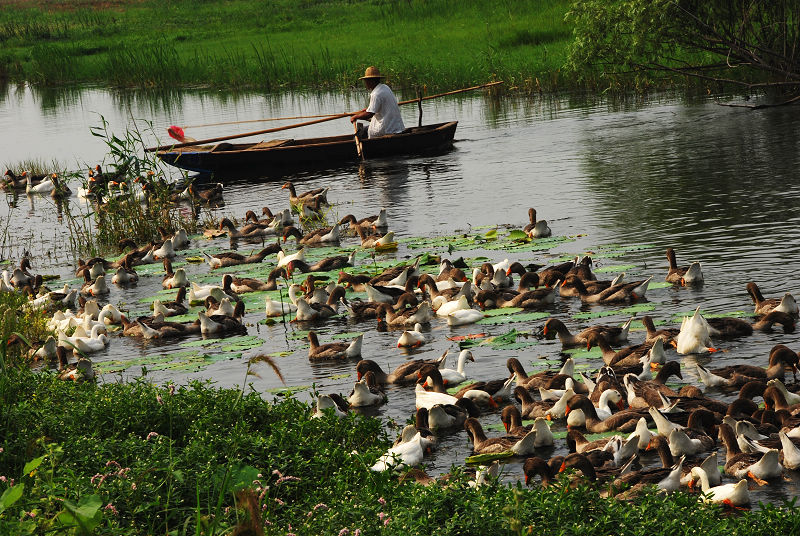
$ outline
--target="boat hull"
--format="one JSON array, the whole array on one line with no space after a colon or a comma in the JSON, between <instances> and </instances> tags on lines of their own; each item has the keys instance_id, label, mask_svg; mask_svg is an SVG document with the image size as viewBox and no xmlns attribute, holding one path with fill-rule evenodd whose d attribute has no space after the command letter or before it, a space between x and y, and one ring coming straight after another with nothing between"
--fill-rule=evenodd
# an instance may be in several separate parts
<instances>
[{"instance_id":1,"label":"boat hull","mask_svg":"<svg viewBox=\"0 0 800 536\"><path fill-rule=\"evenodd\" d=\"M263 176L278 175L289 169L310 169L331 167L359 160L358 150L353 135L296 140L275 140L268 142L241 144L220 143L213 146L187 147L173 150L158 151L157 156L166 163L185 170L206 174L211 173L216 177ZM410 128L402 133L376 138L361 140L364 159L370 159L412 154L440 153L452 147L457 121Z\"/></svg>"}]
</instances>

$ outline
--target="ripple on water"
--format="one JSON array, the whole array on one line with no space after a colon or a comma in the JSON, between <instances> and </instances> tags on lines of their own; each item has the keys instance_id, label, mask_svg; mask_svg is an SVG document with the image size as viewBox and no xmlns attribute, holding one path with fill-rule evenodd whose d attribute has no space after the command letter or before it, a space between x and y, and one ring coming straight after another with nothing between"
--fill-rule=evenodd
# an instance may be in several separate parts
<instances>
[{"instance_id":1,"label":"ripple on water","mask_svg":"<svg viewBox=\"0 0 800 536\"><path fill-rule=\"evenodd\" d=\"M800 215L795 170L799 168L800 111L791 107L754 113L720 107L711 102L679 103L668 98L632 102L584 104L566 100L487 99L475 96L440 101L425 108L425 122L460 119L455 150L443 156L378 161L288 175L302 189L329 186L334 216L371 214L388 206L391 228L401 237L447 234L498 224L524 225L531 205L560 235L583 235L548 252L480 251L495 260L506 258L543 262L558 256L596 252L602 244L654 245L619 257L597 258L599 266L634 265L626 277L654 276L659 281L666 272L665 248L674 246L681 264L700 259L708 282L701 288L657 288L648 293L657 319L669 320L700 305L709 312L752 311L744 283L757 280L767 297L800 290L794 264L799 239L795 231ZM254 95L220 98L190 91L169 102L120 97L101 90L86 90L79 99L65 99L55 111L42 105L28 89L21 97L2 100L14 113L0 113L0 129L7 132L13 121L15 136L7 148L14 160L30 156L59 159L81 168L102 159L104 148L88 135L88 127L98 122L85 108L102 113L116 131L126 124L129 116L151 118L158 129L170 124L193 124L266 116L329 113L362 106L363 95L306 97L294 95L267 99ZM295 325L258 325L264 314L255 309L246 316L250 333L266 340L262 347L243 354L291 352L274 358L290 387L303 388L296 396L308 400L311 385L321 392L350 392L356 363L309 364L305 341L288 339ZM67 232L50 200L20 197L18 209L1 208L17 248L5 256L17 259L24 247L35 253L34 270L67 274L69 268L62 246ZM482 345L473 349L476 361L467 368L470 375L484 380L505 377L507 357L519 357L528 369L562 360L559 343L541 340L532 346L512 351ZM399 331L377 332L373 321L357 323L341 319L321 325L323 343L336 333L365 331L363 355L391 370L408 358L394 347ZM224 207L216 214L242 216L247 209L285 207L288 197L279 183L248 180L226 183ZM759 333L750 338L721 344L724 351L710 359L713 366L765 360L771 346L780 342L797 348L799 334ZM157 382L209 379L223 388L243 384L246 370L245 359L223 360L198 371L154 369L148 375ZM437 321L431 328L431 342L410 357L429 359L457 346L445 337L487 331L499 333L512 329L536 331L542 322L515 325L450 328ZM183 350L182 341L144 342L114 338L108 349L95 357L97 361L120 361ZM448 470L452 463L460 464L471 451L464 434L448 435L427 466L434 475ZM370 413L403 424L415 410L412 388L389 386L389 403ZM144 278L134 290L113 290L109 300L131 304L160 290L160 275ZM774 501L797 494L798 478L792 474L783 484L754 490L755 500ZM267 366L256 364L247 380L259 393L284 387ZM571 319L576 312L606 310L563 299L550 310L577 329L587 321ZM318 130L304 129L292 135L299 137L340 133L343 124L325 123ZM697 382L694 356L682 359L686 380ZM518 479L522 472L518 462L507 465L505 478ZM121 372L123 379L141 375L141 366ZM419 252L402 247L393 257L401 259ZM481 418L485 426L500 423L497 413ZM53 154L28 154L32 147L49 147ZM404 110L407 124L415 123L417 110ZM206 265L191 266L190 275L206 274ZM45 130L38 127L53 114L59 117ZM621 323L627 315L618 314L601 320ZM597 366L597 358L580 358L583 365ZM564 453L562 445L545 455ZM239 244L239 249L250 251L252 244ZM228 247L226 240L207 244ZM727 401L736 395L716 393ZM358 262L372 262L365 254Z\"/></svg>"}]
</instances>

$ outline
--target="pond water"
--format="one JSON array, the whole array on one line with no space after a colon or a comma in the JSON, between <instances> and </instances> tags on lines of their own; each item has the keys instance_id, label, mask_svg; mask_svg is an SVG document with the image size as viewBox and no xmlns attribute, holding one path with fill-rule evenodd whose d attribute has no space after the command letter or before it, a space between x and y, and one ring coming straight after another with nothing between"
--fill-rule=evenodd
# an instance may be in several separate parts
<instances>
[{"instance_id":1,"label":"pond water","mask_svg":"<svg viewBox=\"0 0 800 536\"><path fill-rule=\"evenodd\" d=\"M485 257L544 263L560 258L591 253L602 279L624 269L628 280L651 276L662 282L667 269L664 249L674 247L680 264L701 260L707 283L699 288L652 288L647 295L652 317L677 327L680 315L701 306L708 313L752 312L744 284L755 280L767 297L800 291L796 267L800 190L796 181L800 164L800 108L784 107L755 111L720 106L711 99L686 100L668 96L614 103L556 99L493 98L477 94L433 100L424 107L424 122L459 121L454 150L442 156L370 161L326 170L286 175L302 189L330 187L331 219L351 212L359 218L388 208L390 227L401 238L484 234L500 224L501 245L507 228L523 228L529 207L534 207L560 238L544 250L471 247L449 253L445 241L432 251L447 257ZM237 95L191 91L165 95L120 93L99 89L41 92L22 86L0 90L1 163L12 164L28 158L63 161L70 169L84 169L102 161L106 146L88 132L104 117L115 134L136 123L149 145L158 142L144 120L151 121L153 132L162 133L169 124L194 125L267 117L336 113L363 107L366 95ZM265 325L262 305L247 310L248 334L264 340L258 347L212 344L205 349L184 345L194 340L151 342L113 337L108 349L92 358L106 372L101 381L121 381L142 375L142 365L151 380L159 383L209 380L220 386L240 386L246 377L246 357L260 353L285 352L275 360L296 397L309 398L311 391L349 393L355 377L355 363L308 363L306 339L291 337L308 326ZM33 271L58 274L70 280L74 262L65 246L68 233L51 200L22 196L0 208L0 216L9 223L4 257L16 263L25 248L34 255ZM525 347L512 350L483 345L473 349L476 361L466 368L470 379L505 378L507 358L518 357L528 371L555 367L562 358L560 342L529 338ZM323 343L338 333L365 332L362 355L390 371L407 358L395 345L400 331L377 332L374 323L335 319L317 327ZM279 182L247 179L225 183L225 203L213 215L243 217L246 210L268 206L274 210L288 206L288 195ZM723 351L710 359L712 367L748 362L765 366L770 348L781 342L797 350L800 333L784 334L780 331L719 343ZM450 328L438 319L430 325L429 341L413 357L432 358L459 347L447 337L483 332L496 336L511 330L538 332L544 321ZM545 312L564 319L573 331L595 322L621 322L627 318L621 307L585 307L577 299L559 299ZM137 288L113 290L108 300L140 313L159 289L163 270L148 267ZM429 473L439 474L472 453L464 432L445 437L440 448L426 463ZM368 413L403 424L415 410L413 388L388 386L388 404ZM798 494L798 479L790 474L781 483L752 491L755 501L773 501ZM284 386L268 368L258 364L246 383L267 396ZM348 133L351 125L339 120L292 131L296 138ZM219 135L274 126L270 123L188 129L191 136ZM667 355L682 362L684 381L699 384L694 363L709 361L707 356L682 356ZM404 241L396 252L376 256L376 261L405 260L426 251ZM188 265L189 276L202 283L220 279L204 265ZM199 363L188 352L213 354L240 353L244 357ZM228 240L199 240L191 248L230 249ZM580 368L597 369L597 352L575 356ZM503 473L508 480L521 478L521 463L511 462ZM407 125L417 122L415 106L402 110ZM485 427L499 423L499 413L480 418ZM598 320L580 318L585 311L610 314ZM563 439L543 456L565 452ZM718 391L713 395L730 402L737 394ZM629 337L633 344L644 338L639 330ZM358 245L351 237L341 245L352 249ZM244 252L260 245L236 244ZM366 253L356 263L374 262Z\"/></svg>"}]
</instances>

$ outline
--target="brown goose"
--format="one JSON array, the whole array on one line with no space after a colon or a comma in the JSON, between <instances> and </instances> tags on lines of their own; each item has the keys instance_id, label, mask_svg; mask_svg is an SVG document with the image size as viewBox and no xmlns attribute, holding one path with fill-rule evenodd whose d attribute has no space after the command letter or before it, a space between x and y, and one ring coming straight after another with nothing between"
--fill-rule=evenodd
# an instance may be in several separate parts
<instances>
[{"instance_id":1,"label":"brown goose","mask_svg":"<svg viewBox=\"0 0 800 536\"><path fill-rule=\"evenodd\" d=\"M384 372L376 362L371 360L363 360L359 361L356 368L357 374L357 379L361 380L362 377L368 370L373 372L378 383L387 384L411 384L417 381L417 373L420 368L427 364L438 366L439 360L417 360L407 361L399 365L395 370L388 374Z\"/></svg>"},{"instance_id":2,"label":"brown goose","mask_svg":"<svg viewBox=\"0 0 800 536\"><path fill-rule=\"evenodd\" d=\"M580 421L583 420L583 424L588 432L593 433L601 433L615 430L623 432L630 432L635 430L639 418L647 414L634 411L622 411L612 415L606 419L601 421L597 414L596 409L590 400L584 395L574 395L567 403L567 407L568 427L573 426L580 426ZM582 418L578 412L577 416L569 417L577 410L581 410L583 415Z\"/></svg>"},{"instance_id":3,"label":"brown goose","mask_svg":"<svg viewBox=\"0 0 800 536\"><path fill-rule=\"evenodd\" d=\"M656 330L652 317L648 315L644 315L641 320L647 332L645 342L649 343L653 343L657 338L661 338L663 341L665 346L672 342L672 340L676 338L680 331L678 328L667 328L659 330Z\"/></svg>"},{"instance_id":4,"label":"brown goose","mask_svg":"<svg viewBox=\"0 0 800 536\"><path fill-rule=\"evenodd\" d=\"M531 485L533 478L537 475L539 475L541 479L541 485L545 487L554 483L555 479L554 474L549 464L541 458L537 457L528 457L523 465L523 472L526 485Z\"/></svg>"},{"instance_id":5,"label":"brown goose","mask_svg":"<svg viewBox=\"0 0 800 536\"><path fill-rule=\"evenodd\" d=\"M635 302L644 297L650 279L643 281L614 285L596 294L591 294L582 280L575 276L568 276L563 283L575 288L582 302L587 303L598 303L603 304Z\"/></svg>"},{"instance_id":6,"label":"brown goose","mask_svg":"<svg viewBox=\"0 0 800 536\"><path fill-rule=\"evenodd\" d=\"M261 263L267 255L276 253L282 250L281 245L277 243L267 247L256 253L247 256L234 252L227 252L211 255L204 253L208 259L208 263L212 269L243 264L248 264Z\"/></svg>"},{"instance_id":7,"label":"brown goose","mask_svg":"<svg viewBox=\"0 0 800 536\"><path fill-rule=\"evenodd\" d=\"M484 432L480 422L476 419L471 417L466 419L464 427L469 437L473 444L473 452L477 454L498 453L510 451L519 456L523 456L535 452L534 444L536 432L532 431L521 439L514 437L507 437L488 438Z\"/></svg>"},{"instance_id":8,"label":"brown goose","mask_svg":"<svg viewBox=\"0 0 800 536\"><path fill-rule=\"evenodd\" d=\"M327 197L328 188L318 188L297 194L294 184L290 181L287 181L280 189L288 189L290 194L290 204L295 205L313 204L316 198L320 198L320 202L323 204L328 204Z\"/></svg>"},{"instance_id":9,"label":"brown goose","mask_svg":"<svg viewBox=\"0 0 800 536\"><path fill-rule=\"evenodd\" d=\"M701 381L710 387L739 387L753 380L759 380L784 379L787 366L796 375L799 358L798 354L784 345L776 345L771 350L767 368L750 365L735 365L708 370L701 365L697 365L698 371Z\"/></svg>"},{"instance_id":10,"label":"brown goose","mask_svg":"<svg viewBox=\"0 0 800 536\"><path fill-rule=\"evenodd\" d=\"M502 293L492 290L481 290L475 297L475 301L482 309L491 308L519 307L524 309L544 307L555 303L555 290L552 288L543 288L541 289L531 290L521 293L506 290Z\"/></svg>"},{"instance_id":11,"label":"brown goose","mask_svg":"<svg viewBox=\"0 0 800 536\"><path fill-rule=\"evenodd\" d=\"M524 369L520 361L516 358L509 358L507 361L507 368L511 375L516 375L516 384L528 390L532 390L541 388L550 389L561 389L565 388L565 379L574 375L574 360L571 358L566 359L560 370L547 370L529 376ZM575 382L574 389L576 393L587 394L588 390L584 384L580 382Z\"/></svg>"},{"instance_id":12,"label":"brown goose","mask_svg":"<svg viewBox=\"0 0 800 536\"><path fill-rule=\"evenodd\" d=\"M754 330L769 332L773 330L774 324L782 324L784 333L790 333L794 331L795 327L795 317L790 314L780 311L773 310L752 324L745 320L738 318L710 318L706 319L711 328L710 333L711 337L729 338L733 338L752 335Z\"/></svg>"},{"instance_id":13,"label":"brown goose","mask_svg":"<svg viewBox=\"0 0 800 536\"><path fill-rule=\"evenodd\" d=\"M567 327L560 319L554 318L548 319L543 328L543 333L547 339L552 339L557 335L562 344L563 349L585 345L592 336L599 336L605 338L609 344L621 344L627 341L629 329L633 316L622 326L612 326L600 325L588 327L576 335L572 334Z\"/></svg>"},{"instance_id":14,"label":"brown goose","mask_svg":"<svg viewBox=\"0 0 800 536\"><path fill-rule=\"evenodd\" d=\"M621 349L615 352L606 341L605 338L594 335L587 342L587 350L597 345L601 350L604 363L609 366L615 367L634 366L640 363L641 357L647 354L652 346L652 344L645 343L638 345L629 346Z\"/></svg>"},{"instance_id":15,"label":"brown goose","mask_svg":"<svg viewBox=\"0 0 800 536\"><path fill-rule=\"evenodd\" d=\"M354 266L356 252L355 250L348 256L335 256L322 259L313 264L309 264L301 260L294 260L289 262L286 267L290 277L295 270L302 273L317 272L324 272L349 266Z\"/></svg>"},{"instance_id":16,"label":"brown goose","mask_svg":"<svg viewBox=\"0 0 800 536\"><path fill-rule=\"evenodd\" d=\"M361 356L361 350L363 338L363 334L358 336L350 343L331 343L320 345L317 335L312 329L307 333L310 344L308 352L309 360L313 361L334 360L339 360L357 357ZM360 374L358 380L362 380Z\"/></svg>"},{"instance_id":17,"label":"brown goose","mask_svg":"<svg viewBox=\"0 0 800 536\"><path fill-rule=\"evenodd\" d=\"M747 291L754 303L755 308L754 311L756 315L764 315L774 310L794 315L798 315L798 306L792 294L787 292L780 300L776 298L765 299L762 294L759 288L755 282L749 282L746 286Z\"/></svg>"},{"instance_id":18,"label":"brown goose","mask_svg":"<svg viewBox=\"0 0 800 536\"><path fill-rule=\"evenodd\" d=\"M340 242L340 236L339 225L337 223L332 227L326 227L314 230L304 235L300 230L293 226L288 226L284 228L282 237L284 242L290 237L294 237L299 244L309 245L320 244L329 244L338 245Z\"/></svg>"},{"instance_id":19,"label":"brown goose","mask_svg":"<svg viewBox=\"0 0 800 536\"><path fill-rule=\"evenodd\" d=\"M699 261L688 266L678 267L674 250L668 247L666 254L669 265L668 273L665 278L665 281L683 286L690 284L701 284L704 280Z\"/></svg>"},{"instance_id":20,"label":"brown goose","mask_svg":"<svg viewBox=\"0 0 800 536\"><path fill-rule=\"evenodd\" d=\"M501 415L501 419L505 425L507 422L506 418L511 419L513 413L519 416L520 422L512 424L519 427L522 418L532 419L540 417L546 418L549 414L549 410L555 405L556 401L534 401L528 390L518 385L513 391L514 397L520 404L522 409L520 410L513 406L508 406L504 408ZM511 432L506 424L506 431L511 434L518 435L516 432Z\"/></svg>"}]
</instances>

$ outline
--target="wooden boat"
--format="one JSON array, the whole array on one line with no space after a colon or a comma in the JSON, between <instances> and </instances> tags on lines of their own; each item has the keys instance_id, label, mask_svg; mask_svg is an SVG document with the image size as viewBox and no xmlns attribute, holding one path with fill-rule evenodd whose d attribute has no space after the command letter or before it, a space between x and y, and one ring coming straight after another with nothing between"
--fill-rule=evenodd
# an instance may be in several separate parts
<instances>
[{"instance_id":1,"label":"wooden boat","mask_svg":"<svg viewBox=\"0 0 800 536\"><path fill-rule=\"evenodd\" d=\"M158 151L157 156L165 162L181 169L203 173L213 173L216 177L248 175L266 175L275 174L286 168L306 168L329 167L360 159L353 134L339 136L293 140L288 139L236 144L223 142L215 145L193 146ZM456 121L409 128L401 133L361 140L364 159L370 159L409 154L438 153L451 148L457 125Z\"/></svg>"}]
</instances>

